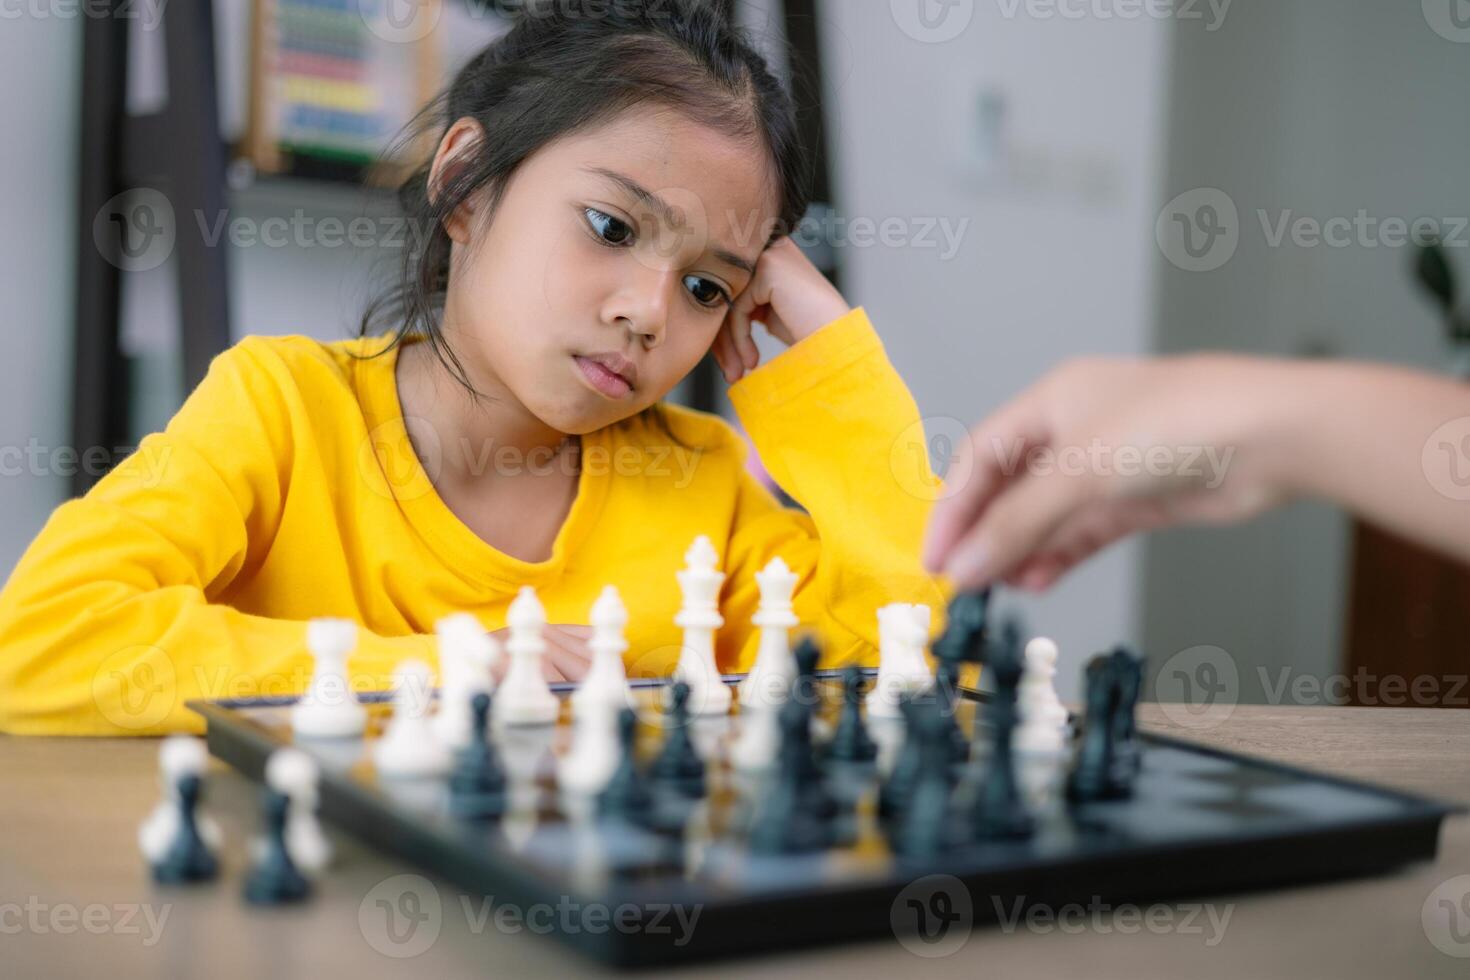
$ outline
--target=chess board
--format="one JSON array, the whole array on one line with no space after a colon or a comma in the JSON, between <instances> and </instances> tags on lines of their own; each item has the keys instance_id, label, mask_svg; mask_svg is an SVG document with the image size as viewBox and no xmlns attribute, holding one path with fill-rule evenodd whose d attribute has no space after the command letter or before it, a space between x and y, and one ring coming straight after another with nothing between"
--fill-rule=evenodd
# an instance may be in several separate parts
<instances>
[{"instance_id":1,"label":"chess board","mask_svg":"<svg viewBox=\"0 0 1470 980\"><path fill-rule=\"evenodd\" d=\"M1038 763L1020 773L1038 825L1031 839L970 844L930 861L899 857L891 848L876 806L879 773L903 740L901 724L872 723L883 753L876 764L824 763L824 772L839 806L832 847L814 854L771 856L753 854L743 842L770 779L733 771L723 754L742 724L739 715L694 721L693 739L709 763L709 789L702 800L661 799L663 829L642 829L598 819L590 806L558 793L554 773L572 738L567 705L557 726L503 729L495 740L512 782L511 811L497 823L467 824L449 815L446 783L379 780L368 750L391 710L385 698L371 698L367 738L310 742L292 736L288 699L195 702L190 707L207 719L209 750L253 779L260 779L270 752L293 743L321 763L321 814L347 831L499 904L599 906L620 916L618 929L551 929L554 936L599 961L628 967L751 954L792 947L891 936L905 918L896 906L913 883L933 873L954 876L970 890L976 921L994 920L1000 908L1180 899L1379 873L1436 855L1441 819L1458 810L1433 801L1142 733L1142 765L1131 799L1075 805L1064 801L1062 765ZM640 757L652 757L661 741L662 685L637 682ZM822 673L818 740L832 729L842 692L837 676ZM698 910L697 925L686 933L653 924L675 905ZM983 696L967 690L957 706L958 722L969 732Z\"/></svg>"}]
</instances>

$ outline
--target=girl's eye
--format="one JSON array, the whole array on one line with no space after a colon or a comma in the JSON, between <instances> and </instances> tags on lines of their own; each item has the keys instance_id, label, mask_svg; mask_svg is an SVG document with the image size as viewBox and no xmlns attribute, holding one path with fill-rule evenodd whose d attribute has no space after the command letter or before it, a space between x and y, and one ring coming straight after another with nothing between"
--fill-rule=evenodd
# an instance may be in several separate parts
<instances>
[{"instance_id":1,"label":"girl's eye","mask_svg":"<svg viewBox=\"0 0 1470 980\"><path fill-rule=\"evenodd\" d=\"M723 288L713 281L699 276L690 276L684 279L685 287L700 305L710 308L714 308L729 302L729 298Z\"/></svg>"},{"instance_id":2,"label":"girl's eye","mask_svg":"<svg viewBox=\"0 0 1470 980\"><path fill-rule=\"evenodd\" d=\"M584 214L589 224L597 235L607 244L616 246L627 244L632 238L632 229L624 222L614 217L592 208L585 208Z\"/></svg>"}]
</instances>

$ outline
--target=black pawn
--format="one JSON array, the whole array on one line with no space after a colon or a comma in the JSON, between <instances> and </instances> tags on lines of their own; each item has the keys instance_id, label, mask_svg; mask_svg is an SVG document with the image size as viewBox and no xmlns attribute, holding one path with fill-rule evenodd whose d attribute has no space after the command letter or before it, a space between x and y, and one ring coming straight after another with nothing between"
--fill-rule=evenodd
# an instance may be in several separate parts
<instances>
[{"instance_id":1,"label":"black pawn","mask_svg":"<svg viewBox=\"0 0 1470 980\"><path fill-rule=\"evenodd\" d=\"M618 717L621 757L618 766L598 800L599 811L602 815L636 824L648 823L652 810L653 800L636 758L636 735L637 717L632 709L623 708Z\"/></svg>"},{"instance_id":2,"label":"black pawn","mask_svg":"<svg viewBox=\"0 0 1470 980\"><path fill-rule=\"evenodd\" d=\"M935 656L940 662L977 663L984 659L984 646L987 636L991 590L986 590L961 594L953 600L946 613L946 628L934 645Z\"/></svg>"},{"instance_id":3,"label":"black pawn","mask_svg":"<svg viewBox=\"0 0 1470 980\"><path fill-rule=\"evenodd\" d=\"M285 841L285 827L290 800L285 794L269 789L265 793L264 811L266 824L265 851L247 879L244 892L245 899L252 904L267 905L290 903L306 898L310 892L310 883L296 867L289 854Z\"/></svg>"},{"instance_id":4,"label":"black pawn","mask_svg":"<svg viewBox=\"0 0 1470 980\"><path fill-rule=\"evenodd\" d=\"M655 781L691 798L703 797L705 790L705 764L696 751L690 736L690 719L688 707L690 688L686 683L680 682L674 685L666 722L668 729L662 750L653 763L651 775Z\"/></svg>"},{"instance_id":5,"label":"black pawn","mask_svg":"<svg viewBox=\"0 0 1470 980\"><path fill-rule=\"evenodd\" d=\"M995 693L987 711L991 735L990 752L972 811L972 828L975 838L981 840L1026 838L1034 831L1034 823L1022 799L1016 774L1012 743L1014 730L1019 721L1017 702L1018 688L1024 669L1019 631L1014 624L1007 624L1000 642L990 647L987 660L995 686Z\"/></svg>"},{"instance_id":6,"label":"black pawn","mask_svg":"<svg viewBox=\"0 0 1470 980\"><path fill-rule=\"evenodd\" d=\"M1113 726L1118 701L1117 664L1110 655L1097 655L1090 660L1086 668L1086 711L1083 723L1083 736L1067 786L1068 798L1075 802L1089 802L1125 797L1128 792L1128 784L1120 779L1116 760Z\"/></svg>"},{"instance_id":7,"label":"black pawn","mask_svg":"<svg viewBox=\"0 0 1470 980\"><path fill-rule=\"evenodd\" d=\"M793 656L798 670L793 685L793 699L807 706L813 712L818 701L817 684L817 667L821 653L820 648L812 638L804 637L799 642Z\"/></svg>"},{"instance_id":8,"label":"black pawn","mask_svg":"<svg viewBox=\"0 0 1470 980\"><path fill-rule=\"evenodd\" d=\"M910 696L900 699L899 706L904 723L904 740L889 776L879 789L879 815L891 819L897 817L904 809L921 775L922 754L921 745L921 705Z\"/></svg>"},{"instance_id":9,"label":"black pawn","mask_svg":"<svg viewBox=\"0 0 1470 980\"><path fill-rule=\"evenodd\" d=\"M919 747L919 767L911 798L904 810L893 843L894 850L906 857L927 859L937 857L954 844L956 838L950 805L952 790L950 774L950 747L947 728L938 706L933 704L918 704L916 740Z\"/></svg>"},{"instance_id":10,"label":"black pawn","mask_svg":"<svg viewBox=\"0 0 1470 980\"><path fill-rule=\"evenodd\" d=\"M161 860L152 866L153 879L162 884L177 884L212 880L218 874L218 861L200 835L196 819L197 806L202 795L202 782L199 776L190 774L182 777L177 783L179 821L175 836Z\"/></svg>"},{"instance_id":11,"label":"black pawn","mask_svg":"<svg viewBox=\"0 0 1470 980\"><path fill-rule=\"evenodd\" d=\"M862 670L856 666L849 666L843 675L843 705L837 727L829 747L829 753L833 759L846 762L867 762L876 758L878 751L877 745L869 735L861 712L860 703L862 698L863 678Z\"/></svg>"},{"instance_id":12,"label":"black pawn","mask_svg":"<svg viewBox=\"0 0 1470 980\"><path fill-rule=\"evenodd\" d=\"M793 701L782 709L779 719L782 734L779 770L775 784L757 816L748 844L754 853L768 855L798 854L821 850L829 844L829 816L822 814L819 801L813 794L809 773L810 753L809 715Z\"/></svg>"},{"instance_id":13,"label":"black pawn","mask_svg":"<svg viewBox=\"0 0 1470 980\"><path fill-rule=\"evenodd\" d=\"M472 820L493 820L503 815L507 806L506 778L497 754L489 738L490 696L484 693L474 695L472 703L472 737L470 743L460 755L457 766L450 779L450 808L453 815Z\"/></svg>"},{"instance_id":14,"label":"black pawn","mask_svg":"<svg viewBox=\"0 0 1470 980\"><path fill-rule=\"evenodd\" d=\"M1136 734L1136 711L1143 683L1145 660L1138 654L1120 645L1112 653L1117 687L1117 694L1110 725L1118 777L1129 784L1140 769L1141 751Z\"/></svg>"}]
</instances>

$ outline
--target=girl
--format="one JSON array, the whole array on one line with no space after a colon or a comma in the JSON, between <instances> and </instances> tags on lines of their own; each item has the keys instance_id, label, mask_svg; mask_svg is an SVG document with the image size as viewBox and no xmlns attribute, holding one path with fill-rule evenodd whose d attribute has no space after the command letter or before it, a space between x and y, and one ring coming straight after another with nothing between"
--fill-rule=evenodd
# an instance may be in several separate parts
<instances>
[{"instance_id":1,"label":"girl","mask_svg":"<svg viewBox=\"0 0 1470 980\"><path fill-rule=\"evenodd\" d=\"M829 664L872 659L879 605L943 600L918 563L931 480L904 470L925 456L919 413L862 310L853 310L786 237L808 204L790 101L759 56L701 3L663 2L559 3L524 19L466 66L441 100L436 152L399 191L411 221L431 232L408 253L401 285L368 312L359 339L326 345L303 337L248 338L220 356L173 420L85 496L59 506L0 594L0 727L26 733L147 733L199 728L186 700L300 692L312 671L303 627L314 616L348 617L361 625L352 671L355 687L386 687L395 664L410 656L433 660L432 627L441 616L466 609L497 631L519 587L535 586L553 623L581 623L604 584L617 584L630 611L628 670L635 675L667 675L680 654L678 571L696 535L715 541L726 573L717 659L724 671L746 670L754 658L755 573L778 555L797 573L796 613L822 635ZM772 474L809 513L788 510L744 471L744 443L723 420L660 403L712 348L729 382L731 400ZM586 668L582 629L551 628L550 674L575 681ZM750 333L758 321L791 348L762 366Z\"/></svg>"}]
</instances>

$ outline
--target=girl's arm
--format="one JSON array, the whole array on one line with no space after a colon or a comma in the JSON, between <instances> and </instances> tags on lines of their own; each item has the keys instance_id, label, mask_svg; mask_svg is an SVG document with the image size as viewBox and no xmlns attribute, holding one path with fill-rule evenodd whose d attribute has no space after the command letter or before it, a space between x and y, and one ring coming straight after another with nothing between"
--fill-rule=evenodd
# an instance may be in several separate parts
<instances>
[{"instance_id":1,"label":"girl's arm","mask_svg":"<svg viewBox=\"0 0 1470 980\"><path fill-rule=\"evenodd\" d=\"M1115 540L1138 531L1178 524L1240 521L1296 496L1323 497L1405 536L1470 562L1470 388L1461 383L1396 368L1347 363L1302 363L1223 355L1199 355L1172 359L1076 361L1061 367L973 430L971 475L936 512L926 552L930 566L947 570L959 588L1005 579L1039 590Z\"/></svg>"},{"instance_id":2,"label":"girl's arm","mask_svg":"<svg viewBox=\"0 0 1470 980\"><path fill-rule=\"evenodd\" d=\"M754 575L779 554L800 577L795 606L802 623L814 625L824 642L824 666L873 661L877 644L877 609L894 602L925 603L934 608L936 628L942 617L943 592L920 565L921 538L939 482L930 473L919 411L863 310L858 308L814 332L769 363L748 374L729 391L733 403L770 474L808 513L783 508L766 489L747 475L741 487L735 529L728 551L731 591L725 599L726 623L747 624L760 603ZM735 632L730 641L740 645L723 660L744 671L754 660L757 636Z\"/></svg>"},{"instance_id":3,"label":"girl's arm","mask_svg":"<svg viewBox=\"0 0 1470 980\"><path fill-rule=\"evenodd\" d=\"M299 693L309 676L312 662L304 647L305 623L245 614L217 600L269 549L291 479L293 440L284 393L262 363L253 341L247 340L214 359L207 376L163 432L147 436L136 451L83 497L60 505L21 559L0 596L0 729L15 734L142 734L201 729L203 723L183 706L190 698ZM353 671L383 686L394 663L406 656L432 657L430 638L413 636L389 639L362 632Z\"/></svg>"}]
</instances>

